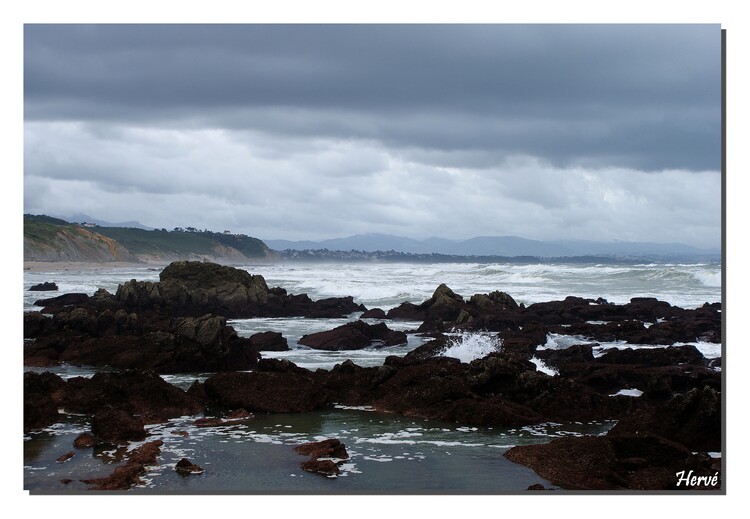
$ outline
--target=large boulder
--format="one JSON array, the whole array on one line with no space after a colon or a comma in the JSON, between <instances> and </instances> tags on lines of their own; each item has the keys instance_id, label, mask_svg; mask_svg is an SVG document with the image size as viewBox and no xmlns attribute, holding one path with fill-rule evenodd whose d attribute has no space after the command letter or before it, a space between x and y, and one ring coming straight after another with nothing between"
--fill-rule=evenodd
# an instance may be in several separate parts
<instances>
[{"instance_id":1,"label":"large boulder","mask_svg":"<svg viewBox=\"0 0 750 519\"><path fill-rule=\"evenodd\" d=\"M289 349L287 339L282 336L279 332L268 331L255 334L250 337L249 338L250 347L259 352L266 351L288 351Z\"/></svg>"},{"instance_id":2,"label":"large boulder","mask_svg":"<svg viewBox=\"0 0 750 519\"><path fill-rule=\"evenodd\" d=\"M109 405L105 405L94 415L91 426L93 435L102 441L110 443L115 443L131 441L139 441L145 439L146 433L144 427L144 423L140 417L130 413L121 409L115 408Z\"/></svg>"},{"instance_id":3,"label":"large boulder","mask_svg":"<svg viewBox=\"0 0 750 519\"><path fill-rule=\"evenodd\" d=\"M34 302L34 306L47 307L60 307L74 305L78 305L88 302L89 296L84 293L68 293L56 297L43 299L38 300Z\"/></svg>"},{"instance_id":4,"label":"large boulder","mask_svg":"<svg viewBox=\"0 0 750 519\"><path fill-rule=\"evenodd\" d=\"M44 428L57 422L61 418L58 409L61 392L65 389L65 382L58 376L47 372L43 373L25 372L24 377L23 399L24 411L24 432Z\"/></svg>"},{"instance_id":5,"label":"large boulder","mask_svg":"<svg viewBox=\"0 0 750 519\"><path fill-rule=\"evenodd\" d=\"M27 290L32 291L57 291L58 287L56 283L52 282L45 282L32 286Z\"/></svg>"},{"instance_id":6,"label":"large boulder","mask_svg":"<svg viewBox=\"0 0 750 519\"><path fill-rule=\"evenodd\" d=\"M168 418L198 413L203 409L202 405L184 391L166 382L154 372L129 370L121 372L99 372L89 379L81 377L72 378L65 384L65 393L62 402L67 411L91 414L95 414L108 405L118 408L134 415L138 415L147 423L165 422Z\"/></svg>"},{"instance_id":7,"label":"large boulder","mask_svg":"<svg viewBox=\"0 0 750 519\"><path fill-rule=\"evenodd\" d=\"M721 393L713 388L705 386L675 396L666 404L640 408L624 416L609 433L610 436L645 434L657 435L684 445L694 451L710 452L721 451Z\"/></svg>"},{"instance_id":8,"label":"large boulder","mask_svg":"<svg viewBox=\"0 0 750 519\"><path fill-rule=\"evenodd\" d=\"M210 403L216 406L231 409L243 408L253 413L272 413L305 412L321 408L329 403L327 394L311 373L287 372L227 372L217 374L207 379L203 385L207 397Z\"/></svg>"},{"instance_id":9,"label":"large boulder","mask_svg":"<svg viewBox=\"0 0 750 519\"><path fill-rule=\"evenodd\" d=\"M102 478L80 480L84 483L92 485L89 490L104 490L108 491L117 490L127 490L138 484L142 483L141 476L145 474L150 466L157 464L157 458L161 451L162 440L148 441L127 454L128 458L126 463L115 468L111 474Z\"/></svg>"},{"instance_id":10,"label":"large boulder","mask_svg":"<svg viewBox=\"0 0 750 519\"><path fill-rule=\"evenodd\" d=\"M260 316L270 317L275 316L342 317L357 311L365 311L366 307L354 303L352 297L334 298L312 301L306 294L290 295L282 288L269 288L262 276L250 274L244 270L207 262L179 261L172 263L161 272L159 282L147 282L132 280L119 286L114 299L132 309L154 309L175 316L196 316L208 313L222 315L228 318L246 318Z\"/></svg>"},{"instance_id":11,"label":"large boulder","mask_svg":"<svg viewBox=\"0 0 750 519\"><path fill-rule=\"evenodd\" d=\"M37 314L25 318L27 334L35 337L36 341L23 344L26 364L45 365L63 362L76 365L107 366L122 369L148 369L163 373L206 371L243 370L251 369L258 362L259 354L249 339L239 337L224 317L208 314L198 317L183 317L172 319L144 309L137 314L120 309L113 313L109 308L97 314L95 309L78 307L57 313L52 320Z\"/></svg>"},{"instance_id":12,"label":"large boulder","mask_svg":"<svg viewBox=\"0 0 750 519\"><path fill-rule=\"evenodd\" d=\"M344 459L350 458L344 444L339 440L335 438L330 438L320 441L301 444L295 447L294 451L302 455L310 456L313 459L317 459L322 457Z\"/></svg>"},{"instance_id":13,"label":"large boulder","mask_svg":"<svg viewBox=\"0 0 750 519\"><path fill-rule=\"evenodd\" d=\"M529 467L542 477L566 489L575 490L673 490L677 489L694 490L699 488L679 484L679 471L692 471L695 475L712 476L716 473L708 457L694 454L683 446L655 436L632 436L608 437L589 436L557 439L549 443L514 447L504 453L506 458ZM720 490L720 480L717 486L703 486L702 489Z\"/></svg>"},{"instance_id":14,"label":"large boulder","mask_svg":"<svg viewBox=\"0 0 750 519\"><path fill-rule=\"evenodd\" d=\"M363 321L359 320L338 327L328 331L304 335L298 342L303 345L316 349L334 351L362 349L375 344L382 346L389 346L407 343L406 333L391 330L383 323L372 325L368 324Z\"/></svg>"}]
</instances>

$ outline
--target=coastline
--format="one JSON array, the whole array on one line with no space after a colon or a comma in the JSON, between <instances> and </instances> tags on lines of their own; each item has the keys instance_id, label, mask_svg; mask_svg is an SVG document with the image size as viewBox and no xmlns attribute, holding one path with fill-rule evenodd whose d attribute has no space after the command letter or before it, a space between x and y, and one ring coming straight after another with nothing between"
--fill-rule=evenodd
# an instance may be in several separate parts
<instances>
[{"instance_id":1,"label":"coastline","mask_svg":"<svg viewBox=\"0 0 750 519\"><path fill-rule=\"evenodd\" d=\"M163 267L169 264L169 261L152 261L130 262L73 262L69 261L51 262L29 261L24 261L23 266L23 271L38 272L49 272L65 270L75 270L94 269L111 268L115 269L120 268L134 268L157 267Z\"/></svg>"}]
</instances>

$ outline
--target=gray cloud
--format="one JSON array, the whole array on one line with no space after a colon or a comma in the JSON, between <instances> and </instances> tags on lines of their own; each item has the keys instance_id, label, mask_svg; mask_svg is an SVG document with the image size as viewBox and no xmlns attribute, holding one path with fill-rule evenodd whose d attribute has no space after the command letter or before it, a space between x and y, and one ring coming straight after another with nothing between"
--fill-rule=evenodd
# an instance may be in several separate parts
<instances>
[{"instance_id":1,"label":"gray cloud","mask_svg":"<svg viewBox=\"0 0 750 519\"><path fill-rule=\"evenodd\" d=\"M491 150L501 155L520 151L560 163L601 163L655 170L666 168L719 169L720 40L718 26L495 26L491 25L319 26L44 26L28 25L25 32L25 87L27 120L100 120L148 124L191 121L208 126L251 128L263 131L346 138L376 139L390 146L428 149Z\"/></svg>"},{"instance_id":2,"label":"gray cloud","mask_svg":"<svg viewBox=\"0 0 750 519\"><path fill-rule=\"evenodd\" d=\"M715 247L720 239L720 35L718 25L556 26L453 25L337 26L26 25L25 30L25 211L63 214L84 211L109 220L139 220L154 226L228 227L268 238L322 238L357 232L388 232L418 236L467 237L482 234L514 234L534 238L574 237L676 241Z\"/></svg>"}]
</instances>

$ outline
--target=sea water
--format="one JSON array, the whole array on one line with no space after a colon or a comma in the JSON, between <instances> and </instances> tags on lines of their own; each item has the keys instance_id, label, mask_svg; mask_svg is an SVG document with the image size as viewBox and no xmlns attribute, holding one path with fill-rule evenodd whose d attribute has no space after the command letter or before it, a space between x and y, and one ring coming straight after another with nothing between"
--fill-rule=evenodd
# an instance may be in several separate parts
<instances>
[{"instance_id":1,"label":"sea water","mask_svg":"<svg viewBox=\"0 0 750 519\"><path fill-rule=\"evenodd\" d=\"M518 428L478 428L380 413L371 409L339 406L315 413L260 415L249 423L201 429L192 425L197 416L185 417L149 427L149 440L164 440L159 462L132 492L376 492L475 492L484 493L520 491L537 482L552 487L527 468L508 462L502 455L510 446L546 442L565 435L605 434L614 424L606 422L547 424ZM355 302L387 310L407 301L418 304L429 297L442 282L464 297L501 289L523 304L563 299L570 295L626 303L633 297L655 297L686 309L721 301L721 266L717 264L376 264L323 264L283 263L244 266L250 273L263 275L269 286L280 286L294 294L306 293L313 299L353 295ZM72 449L73 438L90 427L87 417L67 414L62 422L24 436L24 488L42 492L67 492L87 489L80 479L106 476L122 458L117 452L82 450L63 464L55 459ZM316 351L297 343L304 334L327 330L360 317L358 312L341 319L267 318L229 320L241 337L269 330L283 333L291 351L262 353L266 357L283 358L309 369L328 369L348 359L362 366L380 366L388 355L404 355L426 340L410 333L406 345L341 352ZM92 293L102 287L114 294L118 285L131 279L158 281L159 269L153 268L66 268L24 272L24 310L38 310L35 300L71 292ZM296 444L335 436L345 444L351 456L336 479L303 472L298 465L306 459L292 451ZM468 362L503 347L492 333L456 333L441 354ZM172 469L183 456L206 469L202 475L183 478ZM203 381L212 373L164 375L166 381L185 389L196 380ZM64 378L93 375L99 368L64 366L48 369ZM588 340L578 337L550 334L543 348L562 348ZM611 348L660 346L601 342L593 348L596 357ZM721 357L720 344L694 343L707 358ZM58 283L58 292L27 292L30 286L49 280ZM385 321L393 330L414 331L420 322ZM538 370L552 377L556 373L539 359L533 358ZM638 399L641 389L629 387L623 394Z\"/></svg>"}]
</instances>

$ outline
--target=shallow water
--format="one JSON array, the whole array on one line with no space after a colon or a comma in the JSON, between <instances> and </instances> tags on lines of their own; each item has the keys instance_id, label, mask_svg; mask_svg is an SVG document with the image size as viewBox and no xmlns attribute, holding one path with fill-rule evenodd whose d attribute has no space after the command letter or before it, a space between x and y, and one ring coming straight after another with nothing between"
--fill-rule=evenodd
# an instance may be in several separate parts
<instances>
[{"instance_id":1,"label":"shallow water","mask_svg":"<svg viewBox=\"0 0 750 519\"><path fill-rule=\"evenodd\" d=\"M161 438L164 442L158 465L150 469L134 492L287 492L300 493L329 491L339 493L401 492L408 493L440 492L483 493L522 491L532 484L541 483L547 488L555 487L529 469L506 460L502 454L511 446L545 442L554 437L587 434L604 434L614 423L543 424L520 428L476 428L349 408L339 408L315 413L260 415L245 423L211 428L198 428L191 424L196 417L184 417L149 427L149 441ZM66 422L26 436L24 457L25 488L35 492L84 491L90 486L79 480L105 476L116 467L116 450L73 449L73 439L89 427L85 417L69 416ZM345 444L350 458L343 463L339 477L331 478L303 471L299 465L308 458L292 451L297 444L336 437ZM205 470L203 474L184 477L174 471L175 464L185 456ZM77 454L63 464L54 460L71 449ZM177 431L187 431L188 437L177 435ZM127 449L140 445L134 441ZM66 485L60 480L71 479Z\"/></svg>"},{"instance_id":2,"label":"shallow water","mask_svg":"<svg viewBox=\"0 0 750 519\"><path fill-rule=\"evenodd\" d=\"M535 483L552 486L528 469L507 461L502 455L510 446L545 442L570 434L604 434L613 423L551 424L516 429L463 427L358 409L337 408L315 413L262 415L247 423L217 428L197 428L191 424L196 417L186 417L151 427L149 441L160 437L165 442L157 465L132 492L229 492L356 493L389 492L487 493L520 491ZM717 264L684 265L444 264L357 264L351 265L269 264L246 267L251 273L264 275L269 286L281 286L291 293L306 293L313 299L350 295L368 307L388 309L406 301L421 303L443 282L463 297L502 289L523 304L562 299L569 295L604 299L625 304L633 297L656 297L686 309L721 300L721 267ZM79 480L109 475L117 460L112 451L80 450L65 464L54 460L72 449L73 438L90 427L86 417L67 415L65 422L24 437L24 488L41 493L83 491L88 487ZM349 358L361 366L380 366L387 355L404 355L424 342L425 338L409 333L407 345L342 352L315 351L297 344L302 335L330 329L360 317L357 313L341 319L268 318L230 320L241 337L269 330L283 333L292 351L263 353L264 357L284 358L308 369L329 369ZM91 294L100 287L115 293L119 284L132 279L158 281L158 271L147 267L131 269L56 270L24 273L24 309L35 310L35 300L74 291ZM326 437L339 438L351 455L338 479L303 472L298 465L307 458L293 452L293 445ZM491 334L456 335L454 344L444 353L467 362L498 347ZM644 347L619 342L595 344L583 338L550 334L544 348L563 348L572 344L591 343L596 357L611 348ZM164 375L166 381L186 390L195 380L204 381L211 373ZM182 478L172 468L184 456L205 469L205 473ZM98 369L62 365L49 370L66 378L93 375ZM59 292L27 292L31 285L52 280L60 286ZM720 344L696 343L707 358L721 357ZM414 331L420 322L385 321L391 329ZM539 359L533 359L540 371L554 375ZM625 394L637 399L640 388L628 388ZM189 437L174 435L175 431L188 431ZM66 485L59 481L66 478L74 480Z\"/></svg>"}]
</instances>

